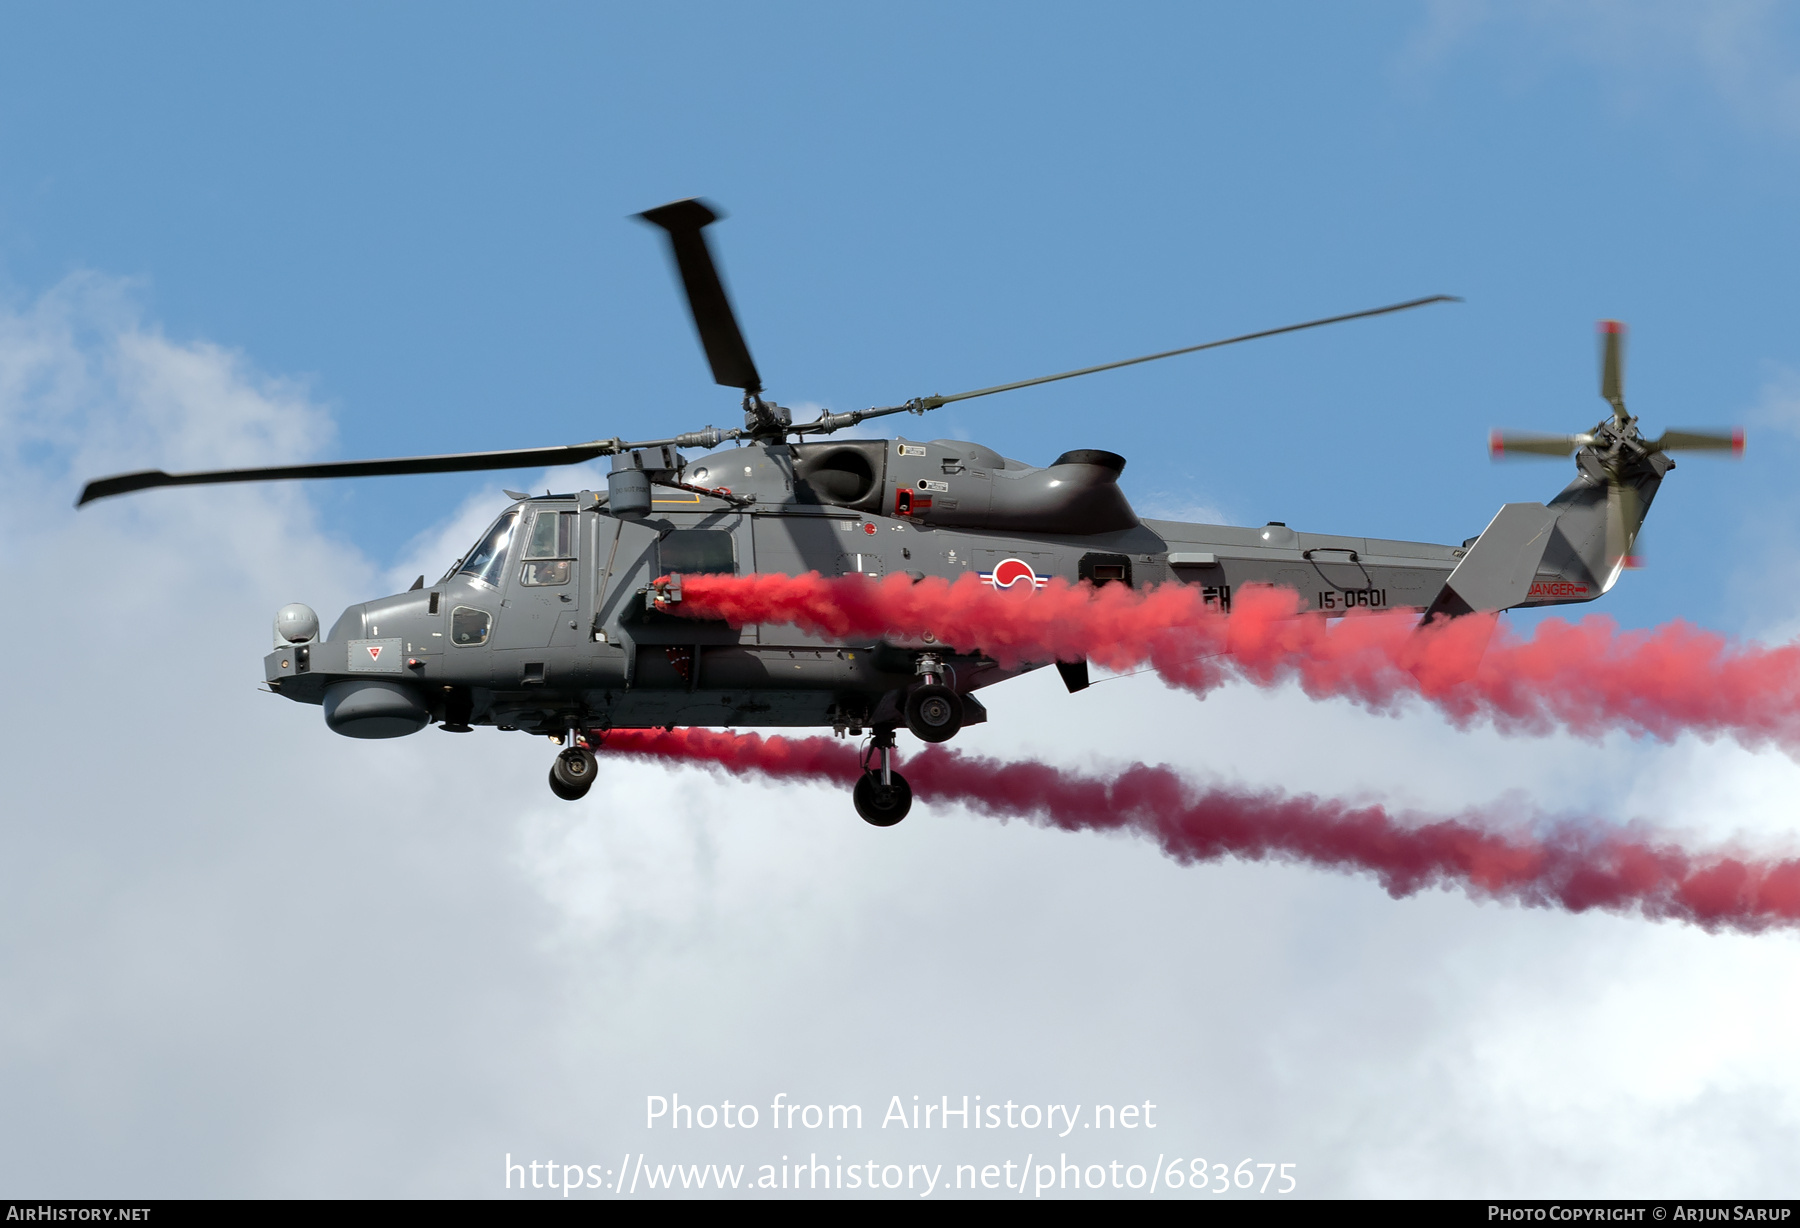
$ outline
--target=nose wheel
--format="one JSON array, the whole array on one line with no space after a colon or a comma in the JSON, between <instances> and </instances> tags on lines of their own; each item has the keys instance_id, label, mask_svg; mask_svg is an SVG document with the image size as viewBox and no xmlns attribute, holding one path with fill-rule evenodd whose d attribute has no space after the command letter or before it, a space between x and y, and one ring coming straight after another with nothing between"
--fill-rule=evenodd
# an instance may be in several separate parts
<instances>
[{"instance_id":1,"label":"nose wheel","mask_svg":"<svg viewBox=\"0 0 1800 1228\"><path fill-rule=\"evenodd\" d=\"M914 690L907 700L905 711L909 731L921 740L930 743L941 743L955 736L962 724L963 706L959 695L948 687L941 685L923 685Z\"/></svg>"},{"instance_id":2,"label":"nose wheel","mask_svg":"<svg viewBox=\"0 0 1800 1228\"><path fill-rule=\"evenodd\" d=\"M963 724L964 708L961 697L953 687L945 684L947 673L936 654L920 654L915 671L921 678L921 683L906 698L904 711L907 728L920 740L930 743L942 743L954 737Z\"/></svg>"},{"instance_id":3,"label":"nose wheel","mask_svg":"<svg viewBox=\"0 0 1800 1228\"><path fill-rule=\"evenodd\" d=\"M864 759L864 772L853 788L853 802L858 813L866 822L879 827L890 827L902 821L910 811L912 792L905 778L892 769L891 757L895 742L894 730L890 728L876 731Z\"/></svg>"},{"instance_id":4,"label":"nose wheel","mask_svg":"<svg viewBox=\"0 0 1800 1228\"><path fill-rule=\"evenodd\" d=\"M550 788L557 797L569 801L579 800L587 793L597 775L598 765L594 753L572 733L568 745L553 761L549 774Z\"/></svg>"}]
</instances>

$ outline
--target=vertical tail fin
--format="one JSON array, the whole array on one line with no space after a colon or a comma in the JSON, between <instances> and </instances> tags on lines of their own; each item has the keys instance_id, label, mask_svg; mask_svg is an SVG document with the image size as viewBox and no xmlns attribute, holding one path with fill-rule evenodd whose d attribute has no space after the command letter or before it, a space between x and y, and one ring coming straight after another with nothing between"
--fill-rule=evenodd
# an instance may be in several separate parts
<instances>
[{"instance_id":1,"label":"vertical tail fin","mask_svg":"<svg viewBox=\"0 0 1800 1228\"><path fill-rule=\"evenodd\" d=\"M1635 565L1637 538L1662 479L1674 462L1661 453L1653 453L1638 467L1617 478L1583 467L1583 473L1548 504L1557 517L1556 528L1542 561L1543 585L1532 594L1532 604L1591 600L1609 591L1625 568Z\"/></svg>"}]
</instances>

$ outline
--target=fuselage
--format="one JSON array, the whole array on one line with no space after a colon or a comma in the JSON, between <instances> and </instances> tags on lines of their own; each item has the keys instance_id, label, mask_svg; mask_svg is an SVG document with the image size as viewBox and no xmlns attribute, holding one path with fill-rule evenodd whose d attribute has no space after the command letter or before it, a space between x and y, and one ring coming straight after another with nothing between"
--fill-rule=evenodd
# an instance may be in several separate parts
<instances>
[{"instance_id":1,"label":"fuselage","mask_svg":"<svg viewBox=\"0 0 1800 1228\"><path fill-rule=\"evenodd\" d=\"M864 728L899 724L921 644L827 641L784 624L729 627L656 611L646 596L659 575L706 572L958 577L971 572L1003 588L1060 579L1145 587L1172 582L1199 586L1207 602L1227 611L1242 586L1263 582L1296 590L1307 607L1335 615L1354 609L1429 609L1468 547L1304 532L1279 523L1252 528L1140 519L1115 484L1124 460L1100 451L1066 453L1049 467L1028 466L967 442L893 440L735 447L684 462L677 485L653 485L646 510L621 511L607 491L530 498L513 503L439 582L348 608L326 635L303 644L279 642L264 670L272 688L300 702L324 703L333 727L355 736L394 736L436 720L455 730L481 725L552 735L575 727L734 726ZM981 656L940 654L965 702L964 724L986 719L976 692L1020 673ZM1527 605L1597 597L1594 578L1565 568L1538 577Z\"/></svg>"}]
</instances>

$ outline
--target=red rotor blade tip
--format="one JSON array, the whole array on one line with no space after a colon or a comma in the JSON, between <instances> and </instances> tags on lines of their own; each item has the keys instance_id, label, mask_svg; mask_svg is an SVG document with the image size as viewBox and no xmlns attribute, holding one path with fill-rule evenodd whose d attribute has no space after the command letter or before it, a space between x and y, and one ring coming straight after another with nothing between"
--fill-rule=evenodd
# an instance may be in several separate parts
<instances>
[{"instance_id":1,"label":"red rotor blade tip","mask_svg":"<svg viewBox=\"0 0 1800 1228\"><path fill-rule=\"evenodd\" d=\"M1496 459L1504 454L1505 446L1502 432L1494 429L1490 434L1490 456Z\"/></svg>"},{"instance_id":2,"label":"red rotor blade tip","mask_svg":"<svg viewBox=\"0 0 1800 1228\"><path fill-rule=\"evenodd\" d=\"M1732 455L1734 459L1741 458L1744 450L1745 436L1743 427L1734 427L1732 437Z\"/></svg>"},{"instance_id":3,"label":"red rotor blade tip","mask_svg":"<svg viewBox=\"0 0 1800 1228\"><path fill-rule=\"evenodd\" d=\"M1614 320L1600 320L1598 324L1598 331L1602 334L1618 334L1624 332L1625 326L1622 322Z\"/></svg>"}]
</instances>

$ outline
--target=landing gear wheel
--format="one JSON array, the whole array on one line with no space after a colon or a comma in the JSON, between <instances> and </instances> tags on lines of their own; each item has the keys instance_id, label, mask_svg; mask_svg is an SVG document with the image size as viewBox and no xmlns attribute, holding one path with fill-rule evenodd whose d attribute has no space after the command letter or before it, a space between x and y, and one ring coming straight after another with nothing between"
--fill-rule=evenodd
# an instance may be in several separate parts
<instances>
[{"instance_id":1,"label":"landing gear wheel","mask_svg":"<svg viewBox=\"0 0 1800 1228\"><path fill-rule=\"evenodd\" d=\"M566 801L576 801L584 797L590 787L586 785L576 787L567 786L559 780L554 764L549 773L549 784L552 791L556 796Z\"/></svg>"},{"instance_id":2,"label":"landing gear wheel","mask_svg":"<svg viewBox=\"0 0 1800 1228\"><path fill-rule=\"evenodd\" d=\"M959 731L963 720L963 706L960 696L950 688L939 684L928 684L916 688L907 699L905 711L907 727L917 738L930 743L939 743L949 740Z\"/></svg>"},{"instance_id":3,"label":"landing gear wheel","mask_svg":"<svg viewBox=\"0 0 1800 1228\"><path fill-rule=\"evenodd\" d=\"M912 792L904 777L896 772L889 772L891 784L884 786L879 773L871 771L863 774L853 788L853 800L858 813L866 822L878 827L889 827L897 824L908 815L912 801Z\"/></svg>"},{"instance_id":4,"label":"landing gear wheel","mask_svg":"<svg viewBox=\"0 0 1800 1228\"><path fill-rule=\"evenodd\" d=\"M591 750L582 746L570 746L558 755L550 768L550 784L554 793L565 800L578 800L588 791L597 775L597 760Z\"/></svg>"}]
</instances>

